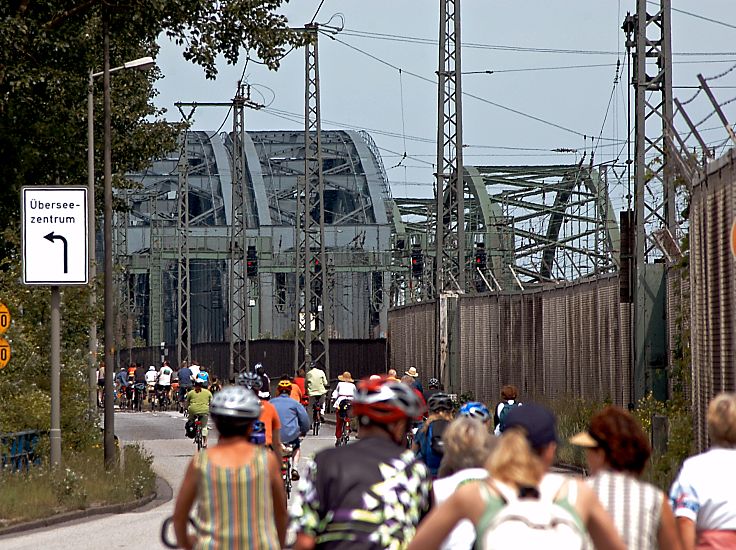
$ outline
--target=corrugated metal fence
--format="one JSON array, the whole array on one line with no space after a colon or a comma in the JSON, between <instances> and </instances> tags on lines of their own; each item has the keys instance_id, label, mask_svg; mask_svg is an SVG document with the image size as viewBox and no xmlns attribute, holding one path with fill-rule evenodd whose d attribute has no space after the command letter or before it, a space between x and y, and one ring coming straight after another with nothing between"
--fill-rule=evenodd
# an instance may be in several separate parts
<instances>
[{"instance_id":1,"label":"corrugated metal fence","mask_svg":"<svg viewBox=\"0 0 736 550\"><path fill-rule=\"evenodd\" d=\"M385 339L364 340L360 339L330 339L330 351L331 379L345 371L349 371L355 379L387 371L387 345ZM293 360L294 344L292 340L277 340L255 340L250 342L249 353L251 365L261 361L270 377L276 377L293 371ZM229 364L229 344L224 342L192 344L191 357L220 379L227 379ZM126 364L131 361L139 362L145 365L160 365L160 347L143 347L130 350L121 350L118 354L119 364ZM173 367L177 368L175 348L169 348L168 358Z\"/></svg>"},{"instance_id":2,"label":"corrugated metal fence","mask_svg":"<svg viewBox=\"0 0 736 550\"><path fill-rule=\"evenodd\" d=\"M732 225L736 216L736 155L732 149L727 155L709 165L704 179L694 186L690 210L690 256L692 383L692 405L695 418L695 443L698 450L708 446L706 414L709 400L719 392L736 390L736 308L736 269L729 245L729 239Z\"/></svg>"},{"instance_id":3,"label":"corrugated metal fence","mask_svg":"<svg viewBox=\"0 0 736 550\"><path fill-rule=\"evenodd\" d=\"M607 399L624 407L630 400L629 365L630 305L619 303L618 277L606 276L598 279L519 293L504 293L460 298L458 306L460 331L459 348L456 352L459 359L461 392L470 392L478 399L492 402L496 401L504 384L516 384L524 395L544 395L549 398L571 395L600 400ZM426 303L392 310L389 315L391 365L401 373L410 366L416 366L425 382L432 373L434 337L434 303Z\"/></svg>"}]
</instances>

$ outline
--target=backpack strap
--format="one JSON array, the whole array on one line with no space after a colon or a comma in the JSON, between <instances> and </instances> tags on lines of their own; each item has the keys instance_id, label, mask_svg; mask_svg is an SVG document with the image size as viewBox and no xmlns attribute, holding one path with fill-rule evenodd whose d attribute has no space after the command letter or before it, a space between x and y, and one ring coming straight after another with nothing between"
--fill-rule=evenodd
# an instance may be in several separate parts
<instances>
[{"instance_id":1,"label":"backpack strap","mask_svg":"<svg viewBox=\"0 0 736 550\"><path fill-rule=\"evenodd\" d=\"M587 532L587 528L575 506L578 494L578 487L577 480L561 475L546 476L540 487L541 491L541 498L548 500L563 508L571 515L582 532Z\"/></svg>"},{"instance_id":2,"label":"backpack strap","mask_svg":"<svg viewBox=\"0 0 736 550\"><path fill-rule=\"evenodd\" d=\"M483 512L479 520L475 526L476 534L476 541L480 540L482 536L494 518L509 501L505 497L497 485L490 478L482 481L478 484L483 504ZM511 495L511 500L515 499L515 495ZM495 494L491 489L495 489Z\"/></svg>"}]
</instances>

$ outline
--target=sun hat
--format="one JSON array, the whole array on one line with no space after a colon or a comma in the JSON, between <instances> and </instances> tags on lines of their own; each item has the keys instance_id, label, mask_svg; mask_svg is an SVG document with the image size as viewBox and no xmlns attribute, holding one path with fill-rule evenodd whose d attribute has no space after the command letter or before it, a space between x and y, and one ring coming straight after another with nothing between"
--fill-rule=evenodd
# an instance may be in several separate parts
<instances>
[{"instance_id":1,"label":"sun hat","mask_svg":"<svg viewBox=\"0 0 736 550\"><path fill-rule=\"evenodd\" d=\"M354 382L354 381L349 371L345 371L343 374L338 376L338 380L342 381L343 382Z\"/></svg>"},{"instance_id":2,"label":"sun hat","mask_svg":"<svg viewBox=\"0 0 736 550\"><path fill-rule=\"evenodd\" d=\"M411 376L415 378L419 376L416 368L415 367L411 367L404 373L407 375Z\"/></svg>"},{"instance_id":3,"label":"sun hat","mask_svg":"<svg viewBox=\"0 0 736 550\"><path fill-rule=\"evenodd\" d=\"M583 431L569 438L569 442L574 445L586 448L596 448L600 447L598 441L587 431Z\"/></svg>"},{"instance_id":4,"label":"sun hat","mask_svg":"<svg viewBox=\"0 0 736 550\"><path fill-rule=\"evenodd\" d=\"M554 414L546 408L540 405L533 403L528 403L523 406L514 407L507 415L504 420L505 430L516 427L522 428L525 432L526 437L531 446L536 450L540 450L550 443L557 442L556 425L556 420Z\"/></svg>"}]
</instances>

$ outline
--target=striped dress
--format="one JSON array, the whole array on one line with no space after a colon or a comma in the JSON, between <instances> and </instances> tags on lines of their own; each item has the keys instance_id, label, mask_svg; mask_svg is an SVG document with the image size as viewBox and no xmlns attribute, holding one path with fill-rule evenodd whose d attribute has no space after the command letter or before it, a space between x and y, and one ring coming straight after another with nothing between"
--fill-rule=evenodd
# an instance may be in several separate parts
<instances>
[{"instance_id":1,"label":"striped dress","mask_svg":"<svg viewBox=\"0 0 736 550\"><path fill-rule=\"evenodd\" d=\"M663 501L665 497L663 492L654 486L621 472L607 471L602 471L587 480L594 490L603 506L607 510L624 542L628 548L638 550L659 549L658 537Z\"/></svg>"},{"instance_id":2,"label":"striped dress","mask_svg":"<svg viewBox=\"0 0 736 550\"><path fill-rule=\"evenodd\" d=\"M210 462L206 450L194 457L194 466L198 474L197 527L198 535L194 550L255 550L280 548L274 517L272 496L269 478L267 451L261 447L256 447L251 461L243 466L233 468L214 465Z\"/></svg>"}]
</instances>

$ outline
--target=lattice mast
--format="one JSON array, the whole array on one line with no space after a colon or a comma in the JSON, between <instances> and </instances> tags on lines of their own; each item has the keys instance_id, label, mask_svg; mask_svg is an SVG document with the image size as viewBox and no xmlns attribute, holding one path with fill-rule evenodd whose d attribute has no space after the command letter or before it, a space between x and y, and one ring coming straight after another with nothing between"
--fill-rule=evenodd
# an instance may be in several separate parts
<instances>
[{"instance_id":1,"label":"lattice mast","mask_svg":"<svg viewBox=\"0 0 736 550\"><path fill-rule=\"evenodd\" d=\"M297 183L295 228L296 292L295 371L301 366L307 367L312 363L319 363L330 378L328 333L331 316L328 283L325 244L324 182L321 139L320 95L318 39L319 28L315 22L304 26L309 38L305 47L305 178Z\"/></svg>"},{"instance_id":2,"label":"lattice mast","mask_svg":"<svg viewBox=\"0 0 736 550\"><path fill-rule=\"evenodd\" d=\"M245 107L249 100L244 93L244 86L239 81L236 94L232 101L233 111L232 176L232 206L230 244L231 255L229 284L230 373L243 372L248 368L249 358L249 315L248 311L249 297L249 284L246 271L247 267L245 255L248 204L247 183L247 166L244 147L245 133Z\"/></svg>"},{"instance_id":3,"label":"lattice mast","mask_svg":"<svg viewBox=\"0 0 736 550\"><path fill-rule=\"evenodd\" d=\"M460 0L440 0L439 56L438 71L438 103L436 195L435 270L434 295L438 304L435 345L435 375L444 373L447 360L447 331L443 324L444 315L441 309L441 294L450 291L465 291L465 251L464 187L462 145L462 98L461 75L461 15Z\"/></svg>"},{"instance_id":4,"label":"lattice mast","mask_svg":"<svg viewBox=\"0 0 736 550\"><path fill-rule=\"evenodd\" d=\"M177 289L177 359L179 366L184 361L191 362L190 313L190 252L189 241L190 227L189 204L189 186L188 177L189 169L188 148L187 144L188 136L188 129L180 134L178 172L177 217L177 278L178 282Z\"/></svg>"},{"instance_id":5,"label":"lattice mast","mask_svg":"<svg viewBox=\"0 0 736 550\"><path fill-rule=\"evenodd\" d=\"M653 281L663 286L664 270L659 276L654 258L661 255L655 248L654 239L649 238L653 231L665 227L676 236L675 191L673 173L664 137L673 117L672 95L671 0L659 0L655 13L647 13L647 0L637 0L637 12L635 18L627 17L623 29L635 32L633 82L635 97L635 157L634 168L635 220L634 257L635 273L634 296L635 309L634 318L635 337L634 356L634 399L640 398L656 384L654 368L660 368L663 374L666 354L666 311L663 297L658 297Z\"/></svg>"}]
</instances>

